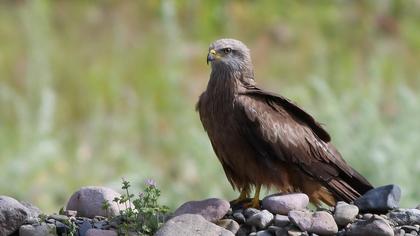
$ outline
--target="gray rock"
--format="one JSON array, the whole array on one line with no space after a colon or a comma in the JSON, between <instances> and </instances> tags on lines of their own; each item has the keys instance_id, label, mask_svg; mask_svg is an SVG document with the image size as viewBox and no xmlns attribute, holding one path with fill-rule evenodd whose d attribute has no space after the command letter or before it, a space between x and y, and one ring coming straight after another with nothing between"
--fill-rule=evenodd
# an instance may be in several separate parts
<instances>
[{"instance_id":1,"label":"gray rock","mask_svg":"<svg viewBox=\"0 0 420 236\"><path fill-rule=\"evenodd\" d=\"M312 214L309 212L303 211L293 210L288 213L288 217L291 222L295 225L298 226L301 231L309 231L311 228L313 220L312 218Z\"/></svg>"},{"instance_id":2,"label":"gray rock","mask_svg":"<svg viewBox=\"0 0 420 236\"><path fill-rule=\"evenodd\" d=\"M71 210L65 210L64 213L66 216L71 217L76 217L77 215L77 211Z\"/></svg>"},{"instance_id":3,"label":"gray rock","mask_svg":"<svg viewBox=\"0 0 420 236\"><path fill-rule=\"evenodd\" d=\"M233 217L237 222L241 224L244 223L245 223L246 220L244 215L240 212L235 212L234 214L233 212Z\"/></svg>"},{"instance_id":4,"label":"gray rock","mask_svg":"<svg viewBox=\"0 0 420 236\"><path fill-rule=\"evenodd\" d=\"M334 219L339 226L345 226L349 223L353 222L358 214L359 210L357 206L348 204L342 201L338 201L336 206L335 208L334 215Z\"/></svg>"},{"instance_id":5,"label":"gray rock","mask_svg":"<svg viewBox=\"0 0 420 236\"><path fill-rule=\"evenodd\" d=\"M399 207L399 202L401 195L401 190L399 186L395 185L387 185L373 189L372 189L367 192L362 196L354 201L354 204L358 207L361 212L385 212L389 210L395 209Z\"/></svg>"},{"instance_id":6,"label":"gray rock","mask_svg":"<svg viewBox=\"0 0 420 236\"><path fill-rule=\"evenodd\" d=\"M332 215L325 211L318 211L313 214L312 219L313 217L313 222L308 232L311 233L322 235L332 235L337 233L338 232L338 228L336 223Z\"/></svg>"},{"instance_id":7,"label":"gray rock","mask_svg":"<svg viewBox=\"0 0 420 236\"><path fill-rule=\"evenodd\" d=\"M230 231L223 228L206 220L203 216L196 214L183 214L185 215L180 215L173 218L168 221L156 232L155 236L170 236L174 235L193 236L233 236L234 234Z\"/></svg>"},{"instance_id":8,"label":"gray rock","mask_svg":"<svg viewBox=\"0 0 420 236\"><path fill-rule=\"evenodd\" d=\"M307 195L302 193L294 193L292 194L276 194L270 195L266 197L262 200L262 208L267 210L274 214L281 214L286 215L292 210L301 210L306 208L309 202L309 199Z\"/></svg>"},{"instance_id":9,"label":"gray rock","mask_svg":"<svg viewBox=\"0 0 420 236\"><path fill-rule=\"evenodd\" d=\"M20 203L27 208L28 216L28 217L35 218L36 218L42 213L40 209L32 204L28 202L24 201L21 201Z\"/></svg>"},{"instance_id":10,"label":"gray rock","mask_svg":"<svg viewBox=\"0 0 420 236\"><path fill-rule=\"evenodd\" d=\"M284 227L290 224L290 221L288 216L280 215L278 214L274 216L273 223L274 226L283 227Z\"/></svg>"},{"instance_id":11,"label":"gray rock","mask_svg":"<svg viewBox=\"0 0 420 236\"><path fill-rule=\"evenodd\" d=\"M272 234L267 230L261 230L263 231L258 231L256 234L256 236L272 236Z\"/></svg>"},{"instance_id":12,"label":"gray rock","mask_svg":"<svg viewBox=\"0 0 420 236\"><path fill-rule=\"evenodd\" d=\"M65 215L64 215L53 214L48 217L49 218L59 221L63 223L69 220L69 217Z\"/></svg>"},{"instance_id":13,"label":"gray rock","mask_svg":"<svg viewBox=\"0 0 420 236\"><path fill-rule=\"evenodd\" d=\"M369 236L373 235L378 236L394 236L394 232L392 228L387 221L381 218L377 218L375 217L370 220L365 221L365 220L356 221L355 223L351 224L347 232L346 231L346 236Z\"/></svg>"},{"instance_id":14,"label":"gray rock","mask_svg":"<svg viewBox=\"0 0 420 236\"><path fill-rule=\"evenodd\" d=\"M261 229L265 228L273 219L274 217L272 213L266 210L262 210L262 211L253 215L247 219L246 223L250 225L255 226Z\"/></svg>"},{"instance_id":15,"label":"gray rock","mask_svg":"<svg viewBox=\"0 0 420 236\"><path fill-rule=\"evenodd\" d=\"M248 208L243 211L243 216L244 214L245 218L248 218L255 214L260 212L260 210L253 208Z\"/></svg>"},{"instance_id":16,"label":"gray rock","mask_svg":"<svg viewBox=\"0 0 420 236\"><path fill-rule=\"evenodd\" d=\"M420 210L416 209L398 209L400 210L393 211L389 213L389 217L392 222L394 222L398 225L407 225L420 224Z\"/></svg>"},{"instance_id":17,"label":"gray rock","mask_svg":"<svg viewBox=\"0 0 420 236\"><path fill-rule=\"evenodd\" d=\"M301 211L296 211L294 210L289 212L288 216L290 221L297 226L302 231L306 231L310 233L325 235L330 235L338 233L338 228L336 224L332 215L325 211L320 211L313 213Z\"/></svg>"},{"instance_id":18,"label":"gray rock","mask_svg":"<svg viewBox=\"0 0 420 236\"><path fill-rule=\"evenodd\" d=\"M230 231L234 234L236 234L239 229L240 226L239 225L235 220L229 219L221 219L216 223L217 225L226 229Z\"/></svg>"},{"instance_id":19,"label":"gray rock","mask_svg":"<svg viewBox=\"0 0 420 236\"><path fill-rule=\"evenodd\" d=\"M6 196L0 196L0 235L7 235L11 234L17 230L25 221L28 217L29 213L27 208L19 202L13 198Z\"/></svg>"},{"instance_id":20,"label":"gray rock","mask_svg":"<svg viewBox=\"0 0 420 236\"><path fill-rule=\"evenodd\" d=\"M115 231L111 230L92 229L90 229L86 232L85 236L117 236L117 233Z\"/></svg>"},{"instance_id":21,"label":"gray rock","mask_svg":"<svg viewBox=\"0 0 420 236\"><path fill-rule=\"evenodd\" d=\"M115 191L109 188L103 187L99 187L91 186L89 187L83 187L72 195L67 203L66 210L70 210L77 211L77 215L80 216L92 218L95 216L102 216L106 217L119 215L119 209L124 210L125 206L121 204L119 205L112 200L116 197L120 197L121 195ZM106 212L102 207L104 201L108 201L110 204L110 208Z\"/></svg>"},{"instance_id":22,"label":"gray rock","mask_svg":"<svg viewBox=\"0 0 420 236\"><path fill-rule=\"evenodd\" d=\"M374 215L370 213L365 213L367 214L363 214L362 218L363 220L367 220L371 219Z\"/></svg>"},{"instance_id":23,"label":"gray rock","mask_svg":"<svg viewBox=\"0 0 420 236\"><path fill-rule=\"evenodd\" d=\"M215 222L219 220L224 216L225 216L228 211L230 207L230 203L225 200L214 198L204 200L200 201L193 201L187 202L182 205L175 211L173 216L177 216L185 214L198 214L202 216L207 220L211 222Z\"/></svg>"},{"instance_id":24,"label":"gray rock","mask_svg":"<svg viewBox=\"0 0 420 236\"><path fill-rule=\"evenodd\" d=\"M19 229L19 236L57 236L56 232L56 228L55 225L51 224L42 223L38 225L22 225Z\"/></svg>"}]
</instances>

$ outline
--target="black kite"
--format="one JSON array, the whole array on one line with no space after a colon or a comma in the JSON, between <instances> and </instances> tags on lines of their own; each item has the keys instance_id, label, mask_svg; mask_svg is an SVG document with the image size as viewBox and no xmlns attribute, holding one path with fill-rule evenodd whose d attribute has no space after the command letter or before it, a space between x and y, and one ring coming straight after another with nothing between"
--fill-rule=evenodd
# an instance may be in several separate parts
<instances>
[{"instance_id":1,"label":"black kite","mask_svg":"<svg viewBox=\"0 0 420 236\"><path fill-rule=\"evenodd\" d=\"M210 45L207 59L207 63L211 62L211 73L207 88L200 97L197 106L201 121L209 137L214 150L223 167L225 173L233 188L242 191L237 202L248 198L251 188L255 186L255 195L249 206L259 207L259 194L261 185L277 187L281 192L302 192L307 194L312 203L319 205L323 202L329 205L334 205L337 200L351 202L372 188L371 184L355 170L346 163L339 153L330 142L330 136L318 122L310 115L287 99L279 95L262 90L256 86L249 49L242 42L232 39L220 39Z\"/></svg>"}]
</instances>

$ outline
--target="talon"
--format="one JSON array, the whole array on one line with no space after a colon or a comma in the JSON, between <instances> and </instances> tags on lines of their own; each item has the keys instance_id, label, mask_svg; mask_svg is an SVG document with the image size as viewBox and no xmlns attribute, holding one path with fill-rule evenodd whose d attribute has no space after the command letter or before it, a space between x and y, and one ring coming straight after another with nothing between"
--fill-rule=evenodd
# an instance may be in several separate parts
<instances>
[{"instance_id":1,"label":"talon","mask_svg":"<svg viewBox=\"0 0 420 236\"><path fill-rule=\"evenodd\" d=\"M231 201L232 202L230 203L235 205L241 203L246 200L248 199L249 193L248 195L248 190L247 188L243 188L241 191L240 196L238 198Z\"/></svg>"},{"instance_id":2,"label":"talon","mask_svg":"<svg viewBox=\"0 0 420 236\"><path fill-rule=\"evenodd\" d=\"M257 185L256 187L255 194L251 202L243 204L244 208L253 208L260 209L260 202L259 197L261 186L262 185Z\"/></svg>"}]
</instances>

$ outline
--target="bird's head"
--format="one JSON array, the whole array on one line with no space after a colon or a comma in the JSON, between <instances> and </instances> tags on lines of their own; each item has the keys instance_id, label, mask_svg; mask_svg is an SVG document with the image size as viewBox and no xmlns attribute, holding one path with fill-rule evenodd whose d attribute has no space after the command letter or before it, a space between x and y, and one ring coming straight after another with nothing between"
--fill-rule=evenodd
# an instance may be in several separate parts
<instances>
[{"instance_id":1,"label":"bird's head","mask_svg":"<svg viewBox=\"0 0 420 236\"><path fill-rule=\"evenodd\" d=\"M245 44L238 40L232 39L219 39L212 43L209 47L209 51L207 57L207 65L210 61L213 70L221 70L237 71L242 72L245 70L252 70L252 66L250 54L250 51Z\"/></svg>"}]
</instances>

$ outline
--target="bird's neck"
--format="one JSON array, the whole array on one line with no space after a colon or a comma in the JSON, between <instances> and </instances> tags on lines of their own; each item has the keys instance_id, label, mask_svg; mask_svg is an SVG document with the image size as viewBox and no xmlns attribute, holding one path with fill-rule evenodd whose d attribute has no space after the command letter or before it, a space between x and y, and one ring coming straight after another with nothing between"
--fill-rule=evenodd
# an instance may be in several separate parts
<instances>
[{"instance_id":1,"label":"bird's neck","mask_svg":"<svg viewBox=\"0 0 420 236\"><path fill-rule=\"evenodd\" d=\"M207 87L207 91L216 95L222 95L226 96L231 97L235 96L240 90L249 85L254 85L255 83L252 71L249 72L245 71L236 71L216 70L212 70L209 81Z\"/></svg>"}]
</instances>

